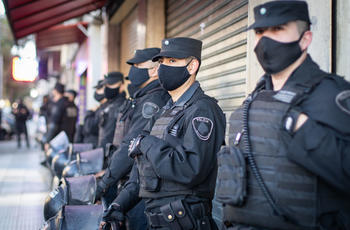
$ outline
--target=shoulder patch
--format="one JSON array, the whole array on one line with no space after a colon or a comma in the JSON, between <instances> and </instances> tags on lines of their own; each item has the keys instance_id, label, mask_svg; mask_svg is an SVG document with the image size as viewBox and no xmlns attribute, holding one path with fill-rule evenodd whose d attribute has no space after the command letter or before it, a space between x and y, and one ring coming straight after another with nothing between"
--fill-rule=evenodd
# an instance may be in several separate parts
<instances>
[{"instance_id":1,"label":"shoulder patch","mask_svg":"<svg viewBox=\"0 0 350 230\"><path fill-rule=\"evenodd\" d=\"M336 103L338 107L339 108L344 112L349 115L350 115L350 90L346 90L341 92L336 96Z\"/></svg>"},{"instance_id":2,"label":"shoulder patch","mask_svg":"<svg viewBox=\"0 0 350 230\"><path fill-rule=\"evenodd\" d=\"M142 112L142 116L147 119L149 119L159 111L160 109L158 105L154 103L150 102L145 102L143 105Z\"/></svg>"},{"instance_id":3,"label":"shoulder patch","mask_svg":"<svg viewBox=\"0 0 350 230\"><path fill-rule=\"evenodd\" d=\"M209 118L203 117L196 117L192 119L192 125L195 132L199 139L205 141L209 139L211 135L213 127L213 122Z\"/></svg>"}]
</instances>

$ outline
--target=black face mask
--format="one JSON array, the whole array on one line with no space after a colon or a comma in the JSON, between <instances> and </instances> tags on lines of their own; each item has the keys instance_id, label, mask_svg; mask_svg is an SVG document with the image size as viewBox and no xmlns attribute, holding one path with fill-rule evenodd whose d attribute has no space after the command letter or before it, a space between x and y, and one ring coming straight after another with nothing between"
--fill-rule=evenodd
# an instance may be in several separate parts
<instances>
[{"instance_id":1,"label":"black face mask","mask_svg":"<svg viewBox=\"0 0 350 230\"><path fill-rule=\"evenodd\" d=\"M160 64L158 71L159 81L161 85L165 90L170 91L174 90L178 88L188 80L191 75L190 74L187 69L187 67L191 61L185 66L180 67L170 66Z\"/></svg>"},{"instance_id":2,"label":"black face mask","mask_svg":"<svg viewBox=\"0 0 350 230\"><path fill-rule=\"evenodd\" d=\"M98 94L96 91L94 94L94 99L99 102L102 101L105 97L105 95L103 94Z\"/></svg>"},{"instance_id":3,"label":"black face mask","mask_svg":"<svg viewBox=\"0 0 350 230\"><path fill-rule=\"evenodd\" d=\"M131 67L128 76L130 81L133 86L138 87L140 86L149 79L148 69L146 68L139 68L132 66Z\"/></svg>"},{"instance_id":4,"label":"black face mask","mask_svg":"<svg viewBox=\"0 0 350 230\"><path fill-rule=\"evenodd\" d=\"M138 88L131 84L129 84L127 88L130 96L132 97L138 89Z\"/></svg>"},{"instance_id":5,"label":"black face mask","mask_svg":"<svg viewBox=\"0 0 350 230\"><path fill-rule=\"evenodd\" d=\"M303 33L297 41L287 43L279 42L270 38L263 36L260 40L256 46L254 50L256 54L258 60L264 70L268 74L274 74L280 72L289 66L293 63L302 55L302 51L299 45L299 41L300 41L303 35Z\"/></svg>"},{"instance_id":6,"label":"black face mask","mask_svg":"<svg viewBox=\"0 0 350 230\"><path fill-rule=\"evenodd\" d=\"M112 99L117 97L119 93L119 87L117 88L110 88L106 86L105 86L104 90L104 94L106 99Z\"/></svg>"}]
</instances>

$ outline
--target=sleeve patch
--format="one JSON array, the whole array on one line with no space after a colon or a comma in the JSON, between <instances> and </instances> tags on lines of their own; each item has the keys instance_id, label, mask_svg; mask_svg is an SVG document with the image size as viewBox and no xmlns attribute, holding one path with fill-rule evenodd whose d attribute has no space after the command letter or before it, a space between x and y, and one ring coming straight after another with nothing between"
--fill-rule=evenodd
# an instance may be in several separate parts
<instances>
[{"instance_id":1,"label":"sleeve patch","mask_svg":"<svg viewBox=\"0 0 350 230\"><path fill-rule=\"evenodd\" d=\"M336 96L336 103L338 107L339 108L344 112L349 115L350 115L350 90L346 90L341 92Z\"/></svg>"},{"instance_id":2,"label":"sleeve patch","mask_svg":"<svg viewBox=\"0 0 350 230\"><path fill-rule=\"evenodd\" d=\"M146 102L143 104L142 113L143 117L147 119L150 119L151 118L160 110L158 105L154 103L150 102Z\"/></svg>"},{"instance_id":3,"label":"sleeve patch","mask_svg":"<svg viewBox=\"0 0 350 230\"><path fill-rule=\"evenodd\" d=\"M195 132L199 139L203 140L204 141L208 140L210 138L213 128L213 122L209 118L203 117L194 117L192 121L192 125Z\"/></svg>"}]
</instances>

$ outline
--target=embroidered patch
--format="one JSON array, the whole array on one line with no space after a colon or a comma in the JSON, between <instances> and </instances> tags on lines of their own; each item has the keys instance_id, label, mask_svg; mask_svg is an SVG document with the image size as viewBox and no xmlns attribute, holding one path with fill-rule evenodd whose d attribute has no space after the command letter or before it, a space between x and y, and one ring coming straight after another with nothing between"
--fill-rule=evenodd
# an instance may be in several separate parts
<instances>
[{"instance_id":1,"label":"embroidered patch","mask_svg":"<svg viewBox=\"0 0 350 230\"><path fill-rule=\"evenodd\" d=\"M192 121L192 125L195 132L199 138L200 139L205 141L209 139L211 135L213 127L213 123L209 118L203 117L194 117Z\"/></svg>"},{"instance_id":2,"label":"embroidered patch","mask_svg":"<svg viewBox=\"0 0 350 230\"><path fill-rule=\"evenodd\" d=\"M144 118L149 119L154 115L160 110L158 105L151 102L145 102L143 105L142 114Z\"/></svg>"},{"instance_id":3,"label":"embroidered patch","mask_svg":"<svg viewBox=\"0 0 350 230\"><path fill-rule=\"evenodd\" d=\"M346 90L341 92L336 96L336 103L337 105L341 110L349 115L350 115L350 90Z\"/></svg>"},{"instance_id":4,"label":"embroidered patch","mask_svg":"<svg viewBox=\"0 0 350 230\"><path fill-rule=\"evenodd\" d=\"M296 93L289 91L284 90L280 90L275 96L274 94L274 98L280 101L287 103L291 103L294 98L296 95Z\"/></svg>"}]
</instances>

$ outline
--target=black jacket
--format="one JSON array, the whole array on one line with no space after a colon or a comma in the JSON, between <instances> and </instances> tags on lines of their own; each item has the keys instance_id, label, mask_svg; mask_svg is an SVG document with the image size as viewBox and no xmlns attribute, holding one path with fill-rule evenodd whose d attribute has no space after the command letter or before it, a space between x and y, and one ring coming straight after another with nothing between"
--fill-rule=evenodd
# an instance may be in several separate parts
<instances>
[{"instance_id":1,"label":"black jacket","mask_svg":"<svg viewBox=\"0 0 350 230\"><path fill-rule=\"evenodd\" d=\"M113 153L105 174L102 179L105 184L106 188L113 185L121 179L125 177L130 171L133 164L133 160L128 157L128 148L130 141L134 138L138 136L145 126L150 120L154 114L160 110L163 107L170 97L166 91L160 87L159 81L153 81L143 88L139 90L133 95L134 105L129 107L129 111L124 112L130 116L130 123L129 128L120 145L117 151ZM149 106L153 107L149 110L148 108Z\"/></svg>"},{"instance_id":2,"label":"black jacket","mask_svg":"<svg viewBox=\"0 0 350 230\"><path fill-rule=\"evenodd\" d=\"M51 106L50 107L50 111L49 113L50 115L48 123L48 129L44 137L43 138L43 142L46 143L50 142L57 134L63 130L62 127L62 121L64 116L66 104L66 98L62 96L57 102L53 102Z\"/></svg>"},{"instance_id":3,"label":"black jacket","mask_svg":"<svg viewBox=\"0 0 350 230\"><path fill-rule=\"evenodd\" d=\"M119 111L121 105L124 103L125 99L125 93L123 93L118 95L115 99L110 100L106 102L106 107L103 109L99 125L99 141L98 146L104 148L106 148L106 144L108 143L112 143L114 135L114 133L116 122L116 115Z\"/></svg>"},{"instance_id":4,"label":"black jacket","mask_svg":"<svg viewBox=\"0 0 350 230\"><path fill-rule=\"evenodd\" d=\"M174 148L173 144L166 140L150 135L143 138L140 145L140 149L145 159L150 162L159 180L164 181L168 181L195 190L199 190L205 192L204 197L192 197L191 199L198 200L205 200L212 199L214 194L215 182L217 170L216 159L216 154L224 142L225 132L225 117L218 105L212 100L199 100L195 102L185 110L184 115L178 120L179 128L179 135L176 139L181 143L179 148ZM143 169L135 167L139 165L135 163L129 180L114 202L118 203L126 213L140 199L137 194L139 191L139 179L142 172L138 171ZM193 98L204 94L199 85L199 83L195 83L176 103L170 101L157 116L146 127L144 132L150 132L156 120L160 118L163 110L170 112L179 106L183 106ZM162 192L162 186L159 191L155 191L155 197L159 194L159 198L150 199L146 198L146 209L151 209L166 204L172 199L178 199L176 195L169 197L163 197ZM212 125L206 130L201 124L201 120L211 121ZM160 186L164 183L160 181Z\"/></svg>"}]
</instances>

